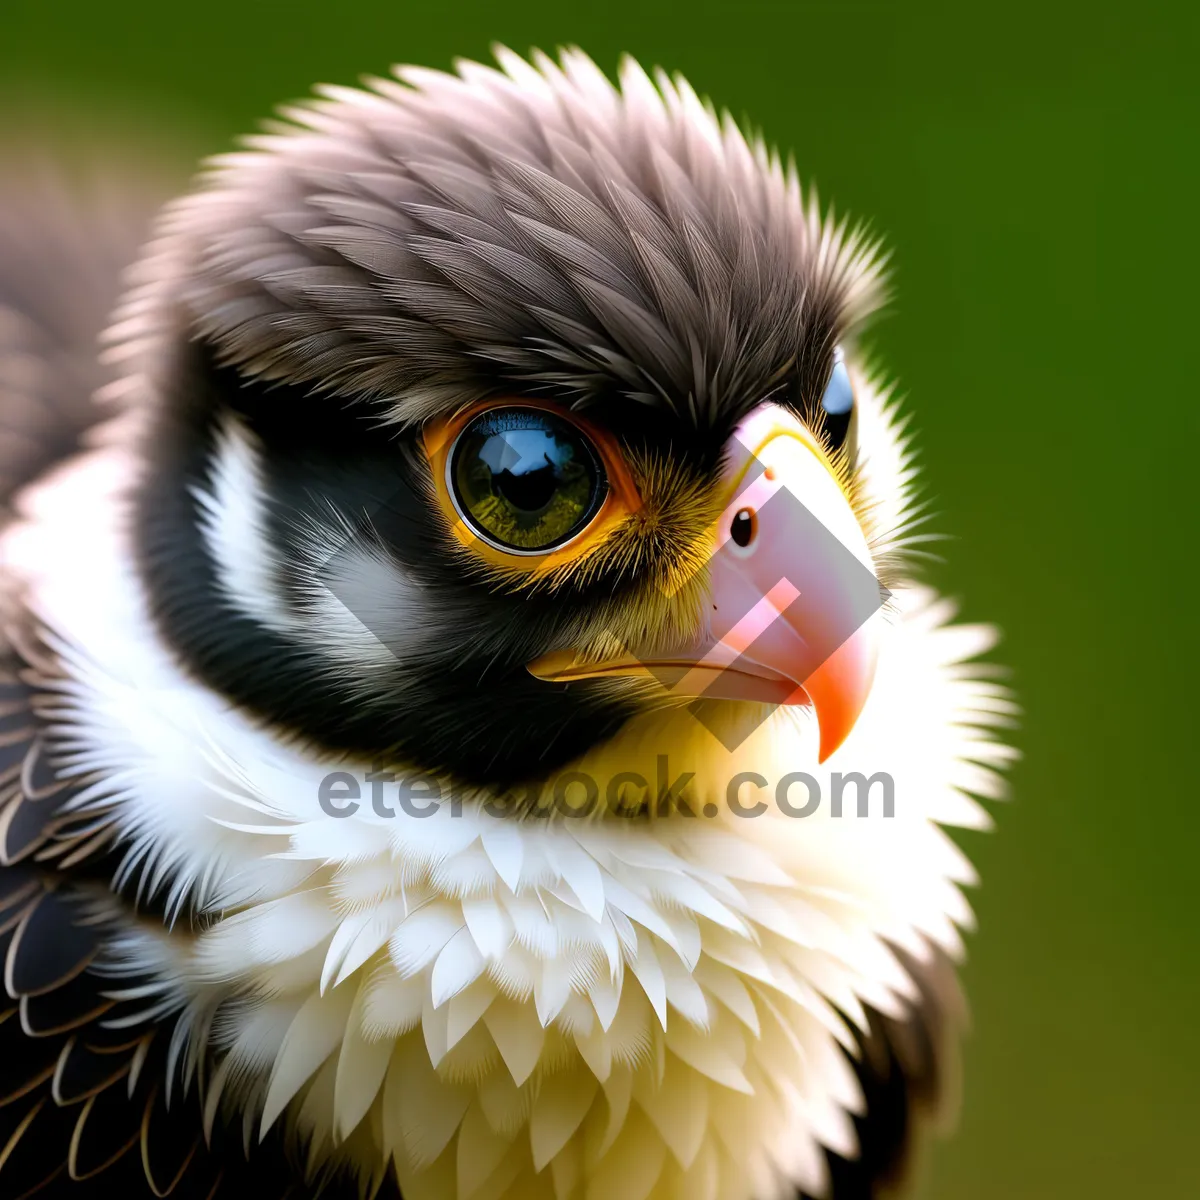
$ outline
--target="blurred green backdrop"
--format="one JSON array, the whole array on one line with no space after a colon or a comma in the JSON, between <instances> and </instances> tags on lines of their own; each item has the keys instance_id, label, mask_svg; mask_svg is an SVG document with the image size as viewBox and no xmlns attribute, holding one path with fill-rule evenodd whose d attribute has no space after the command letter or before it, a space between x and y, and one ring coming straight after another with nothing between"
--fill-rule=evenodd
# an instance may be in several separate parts
<instances>
[{"instance_id":1,"label":"blurred green backdrop","mask_svg":"<svg viewBox=\"0 0 1200 1200\"><path fill-rule=\"evenodd\" d=\"M1200 92L1194 87L1198 19L1191 6L1160 14L1143 5L1118 20L1097 6L898 7L866 0L678 4L639 2L415 5L374 0L174 3L7 0L0 22L0 137L26 131L34 119L76 132L135 119L186 159L222 149L281 101L302 96L315 81L347 83L399 60L446 67L454 56L483 57L496 39L520 50L577 42L609 70L623 51L685 73L699 90L763 127L839 207L871 218L893 247L898 298L874 341L912 399L948 562L932 571L937 583L967 598L966 615L1000 622L1026 713L1014 802L998 810L998 832L968 838L985 882L975 899L981 924L966 973L976 1024L966 1052L965 1104L959 1136L935 1149L919 1190L923 1200L1200 1195L1197 1151L1200 979L1194 896L1198 832L1191 680L1197 666L1195 448L1200 429L1192 372Z\"/></svg>"}]
</instances>

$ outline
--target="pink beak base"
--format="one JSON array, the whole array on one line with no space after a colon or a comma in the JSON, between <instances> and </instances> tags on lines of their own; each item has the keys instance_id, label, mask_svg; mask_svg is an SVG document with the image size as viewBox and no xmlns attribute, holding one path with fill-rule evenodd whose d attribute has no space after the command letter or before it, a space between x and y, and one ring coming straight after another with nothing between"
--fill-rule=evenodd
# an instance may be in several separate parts
<instances>
[{"instance_id":1,"label":"pink beak base","mask_svg":"<svg viewBox=\"0 0 1200 1200\"><path fill-rule=\"evenodd\" d=\"M673 694L812 706L819 725L819 761L824 762L847 739L868 699L874 677L881 608L887 596L873 573L871 556L859 523L826 456L799 420L771 404L753 412L736 431L724 481L730 500L717 526L716 548L708 565L712 605L708 629L698 642L640 657L587 665L557 651L529 665L534 675L561 681L616 674L652 675ZM737 528L745 545L733 540Z\"/></svg>"}]
</instances>

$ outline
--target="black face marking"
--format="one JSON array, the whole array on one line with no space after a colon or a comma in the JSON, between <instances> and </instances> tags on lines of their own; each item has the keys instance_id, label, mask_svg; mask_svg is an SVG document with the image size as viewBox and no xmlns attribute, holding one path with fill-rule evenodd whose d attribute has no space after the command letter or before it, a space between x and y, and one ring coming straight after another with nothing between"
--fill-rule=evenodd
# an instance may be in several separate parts
<instances>
[{"instance_id":1,"label":"black face marking","mask_svg":"<svg viewBox=\"0 0 1200 1200\"><path fill-rule=\"evenodd\" d=\"M137 499L139 554L155 618L168 641L200 679L271 724L326 749L374 758L393 754L422 768L444 770L467 782L504 784L529 778L568 761L613 734L635 710L609 691L538 681L525 670L525 662L566 641L571 621L601 600L619 598L632 584L601 580L585 594L511 594L495 591L451 556L433 529L413 437L374 426L368 411L296 388L250 383L200 345L189 348L171 402L163 407L153 438L152 468ZM223 593L200 529L200 514L191 489L207 486L221 413L235 411L261 442L270 542L282 555L281 590L300 613L299 598L289 593L288 560L305 517L326 519L334 511L384 549L420 588L443 636L426 640L409 660L384 659L347 679L317 648L266 627L237 609Z\"/></svg>"}]
</instances>

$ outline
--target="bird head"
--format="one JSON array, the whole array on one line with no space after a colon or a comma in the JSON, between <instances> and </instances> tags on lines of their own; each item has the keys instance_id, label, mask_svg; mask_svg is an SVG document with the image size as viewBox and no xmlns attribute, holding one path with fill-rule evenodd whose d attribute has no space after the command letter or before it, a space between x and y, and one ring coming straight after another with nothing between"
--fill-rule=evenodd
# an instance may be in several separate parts
<instances>
[{"instance_id":1,"label":"bird head","mask_svg":"<svg viewBox=\"0 0 1200 1200\"><path fill-rule=\"evenodd\" d=\"M296 117L300 124L218 164L201 192L173 213L152 299L165 330L158 348L161 406L151 434L157 468L141 511L141 554L170 637L220 689L281 728L335 750L399 759L479 785L536 779L610 740L643 713L700 704L710 725L793 704L815 713L822 759L847 737L871 687L881 589L871 543L878 535L861 479L854 383L844 353L880 296L873 246L802 201L794 174L678 84L627 69L620 95L580 56L538 71L509 57L510 75L472 68L459 80L421 71L363 93L336 93Z\"/></svg>"}]
</instances>

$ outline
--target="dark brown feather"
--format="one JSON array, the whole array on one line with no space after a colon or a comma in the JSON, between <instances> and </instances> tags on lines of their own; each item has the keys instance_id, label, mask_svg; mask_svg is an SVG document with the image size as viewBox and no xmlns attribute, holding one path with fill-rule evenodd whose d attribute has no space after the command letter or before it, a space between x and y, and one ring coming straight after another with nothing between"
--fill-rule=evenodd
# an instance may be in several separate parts
<instances>
[{"instance_id":1,"label":"dark brown feather","mask_svg":"<svg viewBox=\"0 0 1200 1200\"><path fill-rule=\"evenodd\" d=\"M60 850L80 851L79 838L95 839L95 820L76 821L60 811L79 785L49 785L50 775L33 767L13 772L0 799L0 813L8 831L20 830L19 855L0 858L0 959L4 964L4 993L0 1000L0 1196L12 1200L35 1195L51 1200L94 1200L115 1195L131 1200L172 1197L176 1200L277 1200L315 1190L281 1133L274 1132L247 1154L240 1128L226 1130L219 1122L206 1143L199 1091L176 1086L171 1106L167 1106L168 1053L173 1017L141 1014L134 1001L115 999L115 979L100 966L114 937L143 917L108 887L112 860L83 858L70 873L54 871L44 857ZM40 707L53 701L47 691L54 668L44 647L39 647L37 673L13 656L3 689L4 716L0 720L17 762L55 760L55 747L41 739ZM357 1200L357 1188L337 1178L320 1181L331 1200ZM145 981L130 979L120 983L132 988Z\"/></svg>"},{"instance_id":2,"label":"dark brown feather","mask_svg":"<svg viewBox=\"0 0 1200 1200\"><path fill-rule=\"evenodd\" d=\"M959 1044L966 1022L966 1008L953 963L941 952L929 947L925 961L896 951L917 987L918 996L902 1019L888 1017L868 1008L869 1031L856 1033L860 1051L853 1063L865 1097L865 1113L855 1119L861 1154L853 1160L828 1153L831 1183L830 1200L882 1200L902 1194L911 1182L924 1138L944 1127L953 1117L958 1105Z\"/></svg>"}]
</instances>

